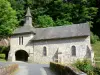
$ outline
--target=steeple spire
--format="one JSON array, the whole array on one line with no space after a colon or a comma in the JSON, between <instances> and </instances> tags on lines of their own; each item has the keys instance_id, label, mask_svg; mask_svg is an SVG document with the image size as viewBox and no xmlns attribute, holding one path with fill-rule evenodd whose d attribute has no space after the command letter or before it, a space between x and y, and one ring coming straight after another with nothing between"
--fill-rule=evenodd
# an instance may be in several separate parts
<instances>
[{"instance_id":1,"label":"steeple spire","mask_svg":"<svg viewBox=\"0 0 100 75\"><path fill-rule=\"evenodd\" d=\"M30 10L30 8L28 7L26 15L26 17L32 17Z\"/></svg>"},{"instance_id":2,"label":"steeple spire","mask_svg":"<svg viewBox=\"0 0 100 75\"><path fill-rule=\"evenodd\" d=\"M30 8L28 6L27 12L25 16L25 22L24 26L32 26L32 16L30 10Z\"/></svg>"}]
</instances>

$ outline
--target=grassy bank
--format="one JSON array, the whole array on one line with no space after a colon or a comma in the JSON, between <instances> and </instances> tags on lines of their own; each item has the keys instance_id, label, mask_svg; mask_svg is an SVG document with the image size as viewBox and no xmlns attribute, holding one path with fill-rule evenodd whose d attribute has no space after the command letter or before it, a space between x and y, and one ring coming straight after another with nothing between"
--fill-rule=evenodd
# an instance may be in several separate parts
<instances>
[{"instance_id":1,"label":"grassy bank","mask_svg":"<svg viewBox=\"0 0 100 75\"><path fill-rule=\"evenodd\" d=\"M100 41L98 41L94 44L92 44L92 48L94 51L94 56L96 62L97 60L96 65L100 66L100 61L99 63L100 59Z\"/></svg>"}]
</instances>

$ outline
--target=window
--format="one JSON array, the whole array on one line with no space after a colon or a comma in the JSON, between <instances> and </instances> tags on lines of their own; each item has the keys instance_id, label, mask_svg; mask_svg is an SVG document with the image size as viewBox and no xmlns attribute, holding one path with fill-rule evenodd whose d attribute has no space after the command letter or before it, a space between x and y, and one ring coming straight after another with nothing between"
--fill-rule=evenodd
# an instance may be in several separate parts
<instances>
[{"instance_id":1,"label":"window","mask_svg":"<svg viewBox=\"0 0 100 75\"><path fill-rule=\"evenodd\" d=\"M20 37L19 38L19 45L23 45L23 36L22 36Z\"/></svg>"},{"instance_id":2,"label":"window","mask_svg":"<svg viewBox=\"0 0 100 75\"><path fill-rule=\"evenodd\" d=\"M43 55L46 56L47 56L47 48L45 47L43 47Z\"/></svg>"},{"instance_id":3,"label":"window","mask_svg":"<svg viewBox=\"0 0 100 75\"><path fill-rule=\"evenodd\" d=\"M21 43L21 37L19 37L19 46Z\"/></svg>"},{"instance_id":4,"label":"window","mask_svg":"<svg viewBox=\"0 0 100 75\"><path fill-rule=\"evenodd\" d=\"M22 46L23 44L23 37L22 35L22 41L21 39L22 42Z\"/></svg>"},{"instance_id":5,"label":"window","mask_svg":"<svg viewBox=\"0 0 100 75\"><path fill-rule=\"evenodd\" d=\"M72 53L72 56L76 56L76 47L74 46L73 45L71 49Z\"/></svg>"}]
</instances>

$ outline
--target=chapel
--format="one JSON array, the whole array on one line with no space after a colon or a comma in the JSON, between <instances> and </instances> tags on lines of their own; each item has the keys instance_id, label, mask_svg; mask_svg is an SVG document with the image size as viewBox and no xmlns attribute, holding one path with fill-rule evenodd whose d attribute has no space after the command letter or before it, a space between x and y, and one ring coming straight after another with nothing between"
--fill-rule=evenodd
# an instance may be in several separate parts
<instances>
[{"instance_id":1,"label":"chapel","mask_svg":"<svg viewBox=\"0 0 100 75\"><path fill-rule=\"evenodd\" d=\"M28 62L39 63L46 64L51 62L51 61L55 62L64 63L72 63L78 60L79 59L81 60L85 58L90 59L93 63L93 56L94 58L92 47L91 49L90 36L90 28L88 23L84 23L68 25L52 27L42 28L35 28L32 24L32 17L29 7L25 16L25 22L23 26L16 29L14 31L10 39L10 49L8 57L9 62L10 61L23 61Z\"/></svg>"}]
</instances>

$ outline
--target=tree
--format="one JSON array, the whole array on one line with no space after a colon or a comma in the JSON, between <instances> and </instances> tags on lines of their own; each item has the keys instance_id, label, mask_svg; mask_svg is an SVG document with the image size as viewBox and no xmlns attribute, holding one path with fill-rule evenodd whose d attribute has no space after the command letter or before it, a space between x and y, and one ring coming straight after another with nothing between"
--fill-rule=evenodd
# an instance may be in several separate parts
<instances>
[{"instance_id":1,"label":"tree","mask_svg":"<svg viewBox=\"0 0 100 75\"><path fill-rule=\"evenodd\" d=\"M49 15L45 15L41 16L38 16L37 21L37 23L40 25L37 27L46 27L53 26L54 25L54 21L52 19Z\"/></svg>"},{"instance_id":2,"label":"tree","mask_svg":"<svg viewBox=\"0 0 100 75\"><path fill-rule=\"evenodd\" d=\"M11 7L10 3L6 0L0 0L0 37L2 37L9 36L15 28L16 27L18 22L17 19L16 15L16 11L14 11Z\"/></svg>"},{"instance_id":3,"label":"tree","mask_svg":"<svg viewBox=\"0 0 100 75\"><path fill-rule=\"evenodd\" d=\"M59 26L66 25L71 25L73 23L68 21L67 21L63 19L59 20L61 19L57 19L55 23L55 26Z\"/></svg>"},{"instance_id":4,"label":"tree","mask_svg":"<svg viewBox=\"0 0 100 75\"><path fill-rule=\"evenodd\" d=\"M90 1L86 0L73 0L70 2L64 2L61 0L56 0L52 1L48 6L48 9L47 14L49 14L54 20L61 19L62 21L62 19L69 22L76 23L81 23L85 22L90 21L93 19L97 12L97 8L95 7L91 7L90 5Z\"/></svg>"},{"instance_id":5,"label":"tree","mask_svg":"<svg viewBox=\"0 0 100 75\"><path fill-rule=\"evenodd\" d=\"M32 14L33 18L33 23L36 24L40 24L38 23L37 22L38 16L46 15L50 15L48 16L52 17L53 21L54 21L56 26L65 24L76 23L81 23L89 21L92 21L97 12L97 8L95 6L96 1L94 0L64 0L66 1L62 0L9 0L11 3L13 8L16 9L18 18L20 22L22 21L23 17L24 13L25 14L27 6L28 7L32 8L31 9Z\"/></svg>"},{"instance_id":6,"label":"tree","mask_svg":"<svg viewBox=\"0 0 100 75\"><path fill-rule=\"evenodd\" d=\"M26 1L24 0L7 0L11 3L11 7L15 10L16 10L16 14L19 22L19 25L23 25L24 18L25 14L26 10L25 12L27 6L26 5Z\"/></svg>"}]
</instances>

